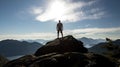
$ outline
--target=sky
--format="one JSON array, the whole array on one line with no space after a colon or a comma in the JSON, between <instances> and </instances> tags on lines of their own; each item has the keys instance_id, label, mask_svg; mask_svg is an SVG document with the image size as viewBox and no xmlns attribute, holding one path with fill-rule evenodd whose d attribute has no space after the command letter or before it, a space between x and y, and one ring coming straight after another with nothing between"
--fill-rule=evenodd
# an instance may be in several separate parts
<instances>
[{"instance_id":1,"label":"sky","mask_svg":"<svg viewBox=\"0 0 120 67\"><path fill-rule=\"evenodd\" d=\"M107 37L113 39L120 39L120 7L119 9L120 4L120 0L0 0L0 40L9 39L19 39L17 40L26 39L46 39L44 40L54 39L57 37L56 30L56 25L58 22L58 20L62 20L60 21L62 22L64 27L64 31L63 32L64 36L71 35L72 35L77 38L86 37L97 39L100 38L104 39Z\"/></svg>"}]
</instances>

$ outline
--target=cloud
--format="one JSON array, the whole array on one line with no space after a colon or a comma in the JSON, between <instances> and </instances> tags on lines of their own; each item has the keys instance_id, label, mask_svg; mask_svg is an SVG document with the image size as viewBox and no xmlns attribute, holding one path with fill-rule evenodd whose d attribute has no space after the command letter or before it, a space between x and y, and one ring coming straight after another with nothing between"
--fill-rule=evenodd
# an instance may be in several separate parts
<instances>
[{"instance_id":1,"label":"cloud","mask_svg":"<svg viewBox=\"0 0 120 67\"><path fill-rule=\"evenodd\" d=\"M67 35L70 35L71 34L77 38L84 37L97 38L103 38L101 39L108 37L114 39L119 39L120 37L119 33L120 34L119 30L120 32L120 27L116 27L118 28L88 28L80 29L68 30L66 31Z\"/></svg>"},{"instance_id":2,"label":"cloud","mask_svg":"<svg viewBox=\"0 0 120 67\"><path fill-rule=\"evenodd\" d=\"M89 7L91 6L97 2L96 0L93 0L85 2L86 1L71 2L71 0L48 0L47 2L49 3L45 6L41 6L42 8L43 9L39 8L36 8L32 9L33 13L33 14L37 14L37 17L36 15L35 20L43 22L49 21L52 20L50 21L55 21L61 19L59 20L70 22L74 22L83 20L94 19L99 19L103 17L104 17L105 13L105 12L98 7Z\"/></svg>"},{"instance_id":3,"label":"cloud","mask_svg":"<svg viewBox=\"0 0 120 67\"><path fill-rule=\"evenodd\" d=\"M87 27L91 26L91 24L87 24L87 25L84 26Z\"/></svg>"},{"instance_id":4,"label":"cloud","mask_svg":"<svg viewBox=\"0 0 120 67\"><path fill-rule=\"evenodd\" d=\"M90 35L93 34L91 35L96 34L100 33L98 34L103 33L110 33L120 31L120 27L116 28L89 28L79 29L71 30L67 30L67 32L77 34L82 34L83 33L85 35Z\"/></svg>"},{"instance_id":5,"label":"cloud","mask_svg":"<svg viewBox=\"0 0 120 67\"><path fill-rule=\"evenodd\" d=\"M80 29L68 30L62 31L64 32L64 36L68 35L72 35L77 38L84 37L99 38L104 38L109 37L113 39L117 39L120 38L119 34L120 34L119 30L120 32L120 27L116 27L118 28L88 28ZM5 35L0 35L0 40L6 39L10 38L8 39L19 39L17 40L24 39L45 39L46 40L55 39L57 36L56 32L51 32L53 33L48 32L46 33L43 32L39 33L35 33L27 34L23 34L19 35L19 34ZM117 33L115 35L112 33Z\"/></svg>"},{"instance_id":6,"label":"cloud","mask_svg":"<svg viewBox=\"0 0 120 67\"><path fill-rule=\"evenodd\" d=\"M23 34L18 34L4 35L0 35L0 40L9 39L18 39L16 40L25 39L44 39L48 40L53 38L54 36L55 38L55 33L51 33L47 32L48 33L40 32L42 33L37 33Z\"/></svg>"},{"instance_id":7,"label":"cloud","mask_svg":"<svg viewBox=\"0 0 120 67\"><path fill-rule=\"evenodd\" d=\"M42 7L33 7L31 8L30 9L30 13L32 14L39 15L43 12Z\"/></svg>"}]
</instances>

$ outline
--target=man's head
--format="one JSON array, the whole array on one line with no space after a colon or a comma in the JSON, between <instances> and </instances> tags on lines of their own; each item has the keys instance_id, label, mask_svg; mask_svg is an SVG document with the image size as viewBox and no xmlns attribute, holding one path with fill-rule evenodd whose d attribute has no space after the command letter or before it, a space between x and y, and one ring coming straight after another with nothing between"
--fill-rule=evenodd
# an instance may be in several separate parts
<instances>
[{"instance_id":1,"label":"man's head","mask_svg":"<svg viewBox=\"0 0 120 67\"><path fill-rule=\"evenodd\" d=\"M59 19L59 24L61 22Z\"/></svg>"}]
</instances>

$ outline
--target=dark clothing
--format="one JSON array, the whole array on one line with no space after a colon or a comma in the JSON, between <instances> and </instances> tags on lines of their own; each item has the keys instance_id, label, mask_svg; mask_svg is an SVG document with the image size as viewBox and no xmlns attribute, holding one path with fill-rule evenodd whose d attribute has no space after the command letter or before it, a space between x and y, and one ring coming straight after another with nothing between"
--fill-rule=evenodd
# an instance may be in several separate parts
<instances>
[{"instance_id":1,"label":"dark clothing","mask_svg":"<svg viewBox=\"0 0 120 67\"><path fill-rule=\"evenodd\" d=\"M57 31L60 31L58 30L62 31L63 29L63 24L62 23L58 23L57 26Z\"/></svg>"},{"instance_id":2,"label":"dark clothing","mask_svg":"<svg viewBox=\"0 0 120 67\"><path fill-rule=\"evenodd\" d=\"M59 34L60 32L63 38L63 31L62 33L63 29L63 24L60 22L58 23L56 29L57 27L57 36L59 39Z\"/></svg>"}]
</instances>

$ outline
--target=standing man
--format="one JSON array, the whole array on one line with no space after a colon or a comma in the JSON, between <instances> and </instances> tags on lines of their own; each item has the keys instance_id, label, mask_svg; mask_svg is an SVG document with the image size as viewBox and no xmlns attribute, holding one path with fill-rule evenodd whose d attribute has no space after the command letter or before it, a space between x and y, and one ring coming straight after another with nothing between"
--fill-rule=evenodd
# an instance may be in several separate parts
<instances>
[{"instance_id":1,"label":"standing man","mask_svg":"<svg viewBox=\"0 0 120 67\"><path fill-rule=\"evenodd\" d=\"M63 31L62 33L63 29L63 25L59 19L59 22L57 24L57 28L56 26L57 32L57 36L59 39L59 32L60 32L63 38Z\"/></svg>"}]
</instances>

